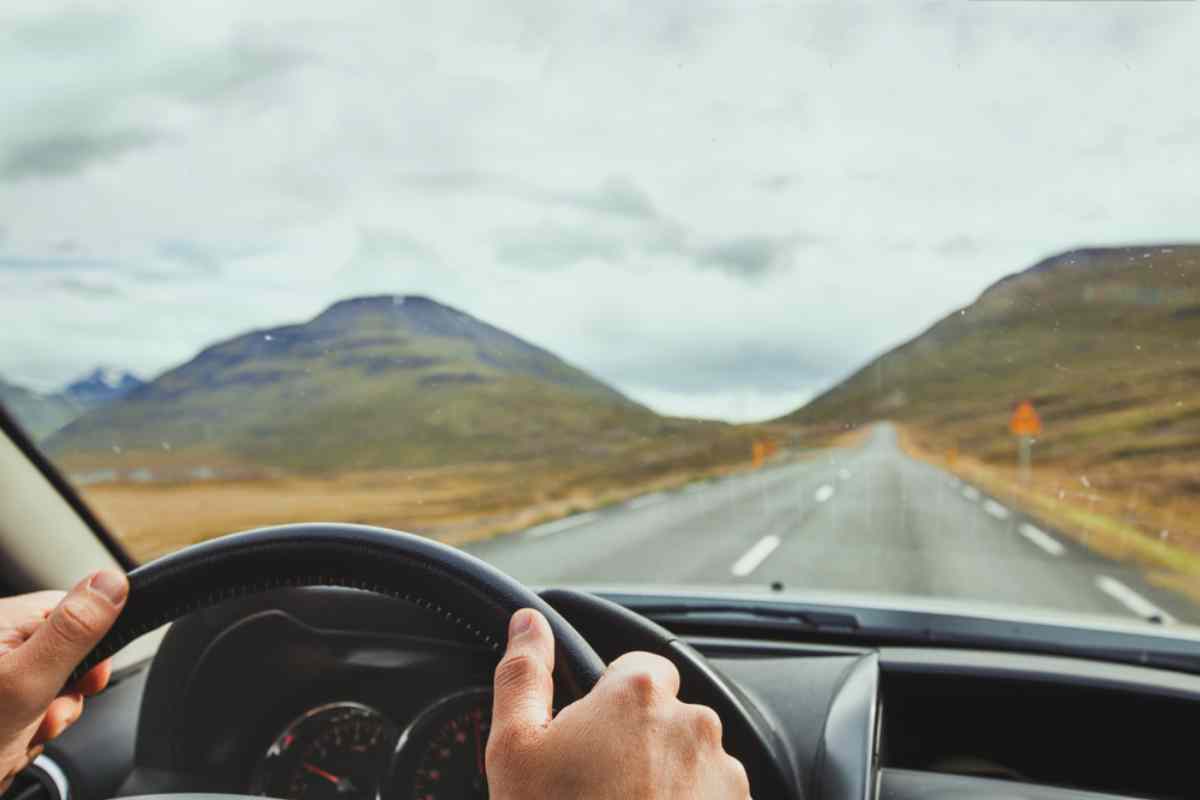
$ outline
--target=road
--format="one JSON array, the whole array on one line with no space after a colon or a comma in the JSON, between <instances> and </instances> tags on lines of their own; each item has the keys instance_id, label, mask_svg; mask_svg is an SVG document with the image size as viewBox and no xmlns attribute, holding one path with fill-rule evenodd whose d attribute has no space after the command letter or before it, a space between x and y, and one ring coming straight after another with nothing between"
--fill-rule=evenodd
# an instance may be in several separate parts
<instances>
[{"instance_id":1,"label":"road","mask_svg":"<svg viewBox=\"0 0 1200 800\"><path fill-rule=\"evenodd\" d=\"M791 589L928 596L1129 617L1159 617L1200 624L1200 611L1183 598L1148 585L1136 568L1106 560L931 465L909 458L898 446L894 428L881 423L860 447L829 449L810 459L663 493L646 495L605 511L582 514L472 546L472 552L530 585L577 584L728 585L763 588L776 581Z\"/></svg>"}]
</instances>

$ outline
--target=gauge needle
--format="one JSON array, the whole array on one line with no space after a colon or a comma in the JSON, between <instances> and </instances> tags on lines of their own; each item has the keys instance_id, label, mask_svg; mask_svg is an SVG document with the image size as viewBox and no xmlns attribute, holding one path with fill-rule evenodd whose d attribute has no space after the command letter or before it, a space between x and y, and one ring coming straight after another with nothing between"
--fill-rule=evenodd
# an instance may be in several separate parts
<instances>
[{"instance_id":1,"label":"gauge needle","mask_svg":"<svg viewBox=\"0 0 1200 800\"><path fill-rule=\"evenodd\" d=\"M348 779L342 778L307 762L303 762L302 766L306 771L323 778L335 784L339 792L344 792L353 791L354 787L352 782Z\"/></svg>"}]
</instances>

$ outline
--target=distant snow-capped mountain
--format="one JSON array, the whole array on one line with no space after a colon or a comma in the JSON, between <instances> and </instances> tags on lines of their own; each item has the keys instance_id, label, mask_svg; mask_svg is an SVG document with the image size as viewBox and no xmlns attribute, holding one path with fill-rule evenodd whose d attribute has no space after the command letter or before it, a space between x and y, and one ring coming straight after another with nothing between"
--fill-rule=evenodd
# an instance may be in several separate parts
<instances>
[{"instance_id":1,"label":"distant snow-capped mountain","mask_svg":"<svg viewBox=\"0 0 1200 800\"><path fill-rule=\"evenodd\" d=\"M129 371L110 367L98 367L56 392L42 392L0 379L0 402L24 429L36 439L41 439L66 425L87 411L104 406L124 396L145 383Z\"/></svg>"},{"instance_id":2,"label":"distant snow-capped mountain","mask_svg":"<svg viewBox=\"0 0 1200 800\"><path fill-rule=\"evenodd\" d=\"M83 411L106 404L125 395L144 384L142 380L127 370L105 366L100 366L69 384L59 393L67 400L79 406Z\"/></svg>"}]
</instances>

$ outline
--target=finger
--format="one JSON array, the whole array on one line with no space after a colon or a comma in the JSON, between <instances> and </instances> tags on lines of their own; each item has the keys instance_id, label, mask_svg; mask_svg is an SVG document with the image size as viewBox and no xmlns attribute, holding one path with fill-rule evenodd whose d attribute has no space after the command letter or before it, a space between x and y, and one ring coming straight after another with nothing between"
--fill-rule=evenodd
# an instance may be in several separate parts
<instances>
[{"instance_id":1,"label":"finger","mask_svg":"<svg viewBox=\"0 0 1200 800\"><path fill-rule=\"evenodd\" d=\"M0 603L0 627L12 632L10 636L5 637L8 649L15 648L28 637L62 599L66 594L59 591L41 591L5 598Z\"/></svg>"},{"instance_id":2,"label":"finger","mask_svg":"<svg viewBox=\"0 0 1200 800\"><path fill-rule=\"evenodd\" d=\"M705 705L681 703L680 708L691 738L698 744L713 746L718 748L722 746L723 732L723 724L719 715L711 708Z\"/></svg>"},{"instance_id":3,"label":"finger","mask_svg":"<svg viewBox=\"0 0 1200 800\"><path fill-rule=\"evenodd\" d=\"M495 672L493 720L494 729L509 726L519 729L535 730L545 727L552 715L553 685L552 674L555 660L553 632L544 617L534 609L522 609L514 614L510 621L508 647Z\"/></svg>"},{"instance_id":4,"label":"finger","mask_svg":"<svg viewBox=\"0 0 1200 800\"><path fill-rule=\"evenodd\" d=\"M59 736L80 717L83 709L84 698L76 692L56 698L49 706L40 724L31 741L31 745L41 745Z\"/></svg>"},{"instance_id":5,"label":"finger","mask_svg":"<svg viewBox=\"0 0 1200 800\"><path fill-rule=\"evenodd\" d=\"M27 641L5 657L4 661L12 660L11 668L26 676L29 696L24 700L33 707L44 707L57 695L72 671L111 627L123 607L128 594L128 582L124 574L113 570L102 570L76 585L33 632Z\"/></svg>"},{"instance_id":6,"label":"finger","mask_svg":"<svg viewBox=\"0 0 1200 800\"><path fill-rule=\"evenodd\" d=\"M659 693L673 698L677 696L680 688L680 676L678 670L672 662L663 657L646 652L635 651L620 656L610 664L601 679L601 683L616 689L629 689L646 699L650 696Z\"/></svg>"},{"instance_id":7,"label":"finger","mask_svg":"<svg viewBox=\"0 0 1200 800\"><path fill-rule=\"evenodd\" d=\"M106 659L88 672L72 686L71 690L79 693L87 697L97 694L105 688L110 680L112 669L112 659Z\"/></svg>"},{"instance_id":8,"label":"finger","mask_svg":"<svg viewBox=\"0 0 1200 800\"><path fill-rule=\"evenodd\" d=\"M8 777L0 781L0 796L2 796L7 792L13 781L13 777L17 774L23 771L31 765L35 759L43 753L44 748L41 744L33 747L29 748L25 756L10 773Z\"/></svg>"},{"instance_id":9,"label":"finger","mask_svg":"<svg viewBox=\"0 0 1200 800\"><path fill-rule=\"evenodd\" d=\"M4 603L5 617L13 618L19 615L24 618L42 619L62 600L66 593L59 590L43 590L5 598Z\"/></svg>"}]
</instances>

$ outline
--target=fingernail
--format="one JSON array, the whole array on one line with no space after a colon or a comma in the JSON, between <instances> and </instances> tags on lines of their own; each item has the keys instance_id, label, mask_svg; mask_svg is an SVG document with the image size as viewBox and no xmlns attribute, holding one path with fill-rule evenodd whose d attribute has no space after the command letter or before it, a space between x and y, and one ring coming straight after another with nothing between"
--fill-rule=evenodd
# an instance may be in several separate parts
<instances>
[{"instance_id":1,"label":"fingernail","mask_svg":"<svg viewBox=\"0 0 1200 800\"><path fill-rule=\"evenodd\" d=\"M510 622L509 638L518 636L529 630L532 626L534 619L534 612L529 609L522 609L514 614Z\"/></svg>"},{"instance_id":2,"label":"fingernail","mask_svg":"<svg viewBox=\"0 0 1200 800\"><path fill-rule=\"evenodd\" d=\"M123 574L110 570L101 570L94 575L89 583L89 588L106 598L113 606L120 605L126 598L128 591L128 583L126 578Z\"/></svg>"}]
</instances>

